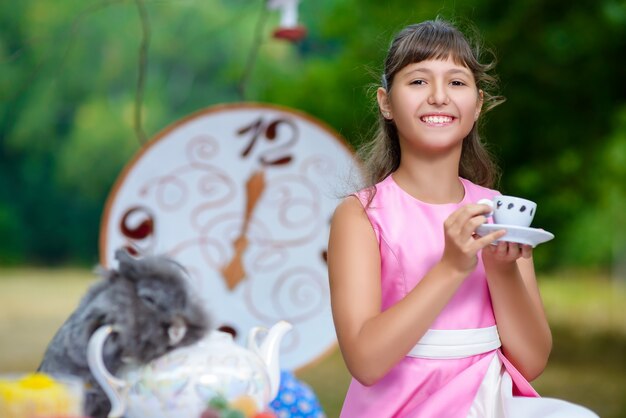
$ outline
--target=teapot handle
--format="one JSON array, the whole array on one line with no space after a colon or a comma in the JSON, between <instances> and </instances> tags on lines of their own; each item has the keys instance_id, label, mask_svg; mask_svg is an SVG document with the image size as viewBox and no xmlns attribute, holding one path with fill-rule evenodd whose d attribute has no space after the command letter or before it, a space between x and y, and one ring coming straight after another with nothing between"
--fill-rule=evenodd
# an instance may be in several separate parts
<instances>
[{"instance_id":1,"label":"teapot handle","mask_svg":"<svg viewBox=\"0 0 626 418\"><path fill-rule=\"evenodd\" d=\"M285 321L279 321L269 329L261 327L255 327L250 330L248 336L248 348L260 356L266 366L271 387L270 392L270 401L275 398L279 390L281 373L279 361L279 349L281 340L286 332L292 329L292 325ZM266 334L260 346L258 340L259 333Z\"/></svg>"},{"instance_id":2,"label":"teapot handle","mask_svg":"<svg viewBox=\"0 0 626 418\"><path fill-rule=\"evenodd\" d=\"M250 328L248 335L247 342L248 348L260 356L261 356L261 347L258 342L258 335L263 333L267 334L269 330L264 327L257 327Z\"/></svg>"},{"instance_id":3,"label":"teapot handle","mask_svg":"<svg viewBox=\"0 0 626 418\"><path fill-rule=\"evenodd\" d=\"M266 368L270 386L270 401L276 397L280 381L280 370L275 370L271 368L269 363L270 359L264 353L265 342L269 333L269 329L264 327L257 326L250 329L248 333L247 348L256 354L263 362ZM261 337L263 340L259 345L259 340Z\"/></svg>"},{"instance_id":4,"label":"teapot handle","mask_svg":"<svg viewBox=\"0 0 626 418\"><path fill-rule=\"evenodd\" d=\"M89 339L87 351L87 359L90 370L96 380L100 385L111 402L111 409L107 418L118 418L122 417L126 409L126 399L129 385L124 381L113 376L107 369L104 363L103 356L103 348L106 340L110 334L117 331L112 325L105 325L97 329Z\"/></svg>"}]
</instances>

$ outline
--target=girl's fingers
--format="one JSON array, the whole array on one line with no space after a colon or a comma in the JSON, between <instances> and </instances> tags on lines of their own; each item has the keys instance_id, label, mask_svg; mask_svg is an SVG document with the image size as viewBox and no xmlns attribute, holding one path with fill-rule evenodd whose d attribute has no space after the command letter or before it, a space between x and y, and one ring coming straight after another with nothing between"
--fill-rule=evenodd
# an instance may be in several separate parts
<instances>
[{"instance_id":1,"label":"girl's fingers","mask_svg":"<svg viewBox=\"0 0 626 418\"><path fill-rule=\"evenodd\" d=\"M463 238L470 238L478 227L486 222L486 218L484 215L489 207L486 205L475 205L469 204L451 214L444 224L445 227L448 232L453 235L459 235Z\"/></svg>"},{"instance_id":2,"label":"girl's fingers","mask_svg":"<svg viewBox=\"0 0 626 418\"><path fill-rule=\"evenodd\" d=\"M530 245L514 243L509 242L504 250L503 249L502 255L507 257L511 259L518 259L520 256L525 258L529 258L532 254L532 248Z\"/></svg>"},{"instance_id":3,"label":"girl's fingers","mask_svg":"<svg viewBox=\"0 0 626 418\"><path fill-rule=\"evenodd\" d=\"M512 246L511 244L505 241L501 241L497 243L496 250L495 252L498 257L503 258L507 257L507 255L511 252L512 252L511 248Z\"/></svg>"},{"instance_id":4,"label":"girl's fingers","mask_svg":"<svg viewBox=\"0 0 626 418\"><path fill-rule=\"evenodd\" d=\"M481 204L469 204L462 207L454 212L448 217L447 222L450 226L455 225L465 225L470 219L475 217L479 215L484 215L488 213L491 209L489 206Z\"/></svg>"},{"instance_id":5,"label":"girl's fingers","mask_svg":"<svg viewBox=\"0 0 626 418\"><path fill-rule=\"evenodd\" d=\"M464 222L467 222L471 218L477 217L481 214L484 219L484 215L488 214L492 210L488 205L478 204L469 204L464 206L459 215L464 217Z\"/></svg>"},{"instance_id":6,"label":"girl's fingers","mask_svg":"<svg viewBox=\"0 0 626 418\"><path fill-rule=\"evenodd\" d=\"M466 222L463 228L463 234L467 236L469 236L473 235L478 227L486 222L487 218L481 215L477 215Z\"/></svg>"},{"instance_id":7,"label":"girl's fingers","mask_svg":"<svg viewBox=\"0 0 626 418\"><path fill-rule=\"evenodd\" d=\"M490 249L491 253L495 255L498 259L503 260L515 261L521 257L528 258L532 257L532 247L529 245L510 242L505 241L501 241L494 245Z\"/></svg>"},{"instance_id":8,"label":"girl's fingers","mask_svg":"<svg viewBox=\"0 0 626 418\"><path fill-rule=\"evenodd\" d=\"M480 248L484 248L497 240L501 238L506 234L506 230L502 229L490 233L481 237L475 238L475 242Z\"/></svg>"}]
</instances>

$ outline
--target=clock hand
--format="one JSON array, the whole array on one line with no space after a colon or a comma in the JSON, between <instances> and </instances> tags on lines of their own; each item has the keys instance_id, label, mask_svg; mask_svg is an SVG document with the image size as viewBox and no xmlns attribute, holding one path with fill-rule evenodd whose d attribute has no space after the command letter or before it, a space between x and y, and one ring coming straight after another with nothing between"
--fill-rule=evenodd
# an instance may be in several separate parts
<instances>
[{"instance_id":1,"label":"clock hand","mask_svg":"<svg viewBox=\"0 0 626 418\"><path fill-rule=\"evenodd\" d=\"M248 244L247 233L251 216L265 188L265 182L264 173L261 169L252 174L246 183L246 205L241 232L233 243L234 249L234 253L229 263L224 266L221 271L224 279L229 290L234 289L240 281L244 279L246 275L242 262L242 258Z\"/></svg>"}]
</instances>

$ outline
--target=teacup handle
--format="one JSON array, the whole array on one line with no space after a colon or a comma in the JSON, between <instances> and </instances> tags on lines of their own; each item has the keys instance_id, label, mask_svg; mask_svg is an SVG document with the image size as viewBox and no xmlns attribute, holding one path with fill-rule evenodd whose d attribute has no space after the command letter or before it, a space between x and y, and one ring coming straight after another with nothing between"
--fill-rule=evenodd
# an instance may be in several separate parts
<instances>
[{"instance_id":1,"label":"teacup handle","mask_svg":"<svg viewBox=\"0 0 626 418\"><path fill-rule=\"evenodd\" d=\"M476 203L478 204L482 204L490 206L492 210L488 213L483 216L488 217L492 217L494 212L493 213L493 209L494 205L492 200L484 198L485 199L481 199Z\"/></svg>"},{"instance_id":2,"label":"teacup handle","mask_svg":"<svg viewBox=\"0 0 626 418\"><path fill-rule=\"evenodd\" d=\"M111 333L116 332L116 329L110 325L105 325L97 329L89 339L87 353L87 359L90 370L96 380L100 385L111 402L111 410L107 418L121 418L126 410L127 395L129 384L124 381L113 376L107 369L104 363L103 356L103 349L105 341Z\"/></svg>"}]
</instances>

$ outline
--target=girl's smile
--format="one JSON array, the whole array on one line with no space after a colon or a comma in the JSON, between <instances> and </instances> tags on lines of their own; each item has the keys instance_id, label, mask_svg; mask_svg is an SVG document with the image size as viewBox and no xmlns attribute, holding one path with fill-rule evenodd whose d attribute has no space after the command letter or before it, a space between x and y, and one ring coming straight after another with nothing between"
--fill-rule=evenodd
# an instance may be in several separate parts
<instances>
[{"instance_id":1,"label":"girl's smile","mask_svg":"<svg viewBox=\"0 0 626 418\"><path fill-rule=\"evenodd\" d=\"M419 119L424 123L429 126L434 127L442 127L449 126L456 118L451 115L443 113L434 113L422 115Z\"/></svg>"}]
</instances>

